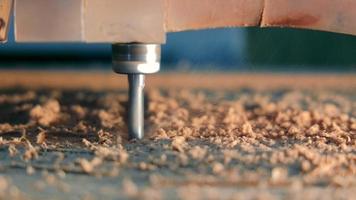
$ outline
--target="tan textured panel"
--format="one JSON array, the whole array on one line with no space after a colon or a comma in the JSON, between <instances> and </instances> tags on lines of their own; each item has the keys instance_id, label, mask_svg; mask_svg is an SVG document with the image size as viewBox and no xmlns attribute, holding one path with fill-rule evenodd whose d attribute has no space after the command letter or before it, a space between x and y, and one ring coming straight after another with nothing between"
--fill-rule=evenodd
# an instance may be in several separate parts
<instances>
[{"instance_id":1,"label":"tan textured panel","mask_svg":"<svg viewBox=\"0 0 356 200\"><path fill-rule=\"evenodd\" d=\"M241 0L111 0L16 0L16 41L39 42L80 41L85 42L132 42L163 43L165 39L165 32L224 27L249 26L259 26L266 27L271 26L296 27L329 31L352 34L356 35L356 0Z\"/></svg>"},{"instance_id":2,"label":"tan textured panel","mask_svg":"<svg viewBox=\"0 0 356 200\"><path fill-rule=\"evenodd\" d=\"M81 32L81 12L82 0L16 0L15 5L15 30L16 40L20 42L45 42L76 41L82 41Z\"/></svg>"},{"instance_id":3,"label":"tan textured panel","mask_svg":"<svg viewBox=\"0 0 356 200\"><path fill-rule=\"evenodd\" d=\"M255 26L259 24L261 15L263 8L263 0L165 0L166 22L166 31L178 31L194 29L214 28L218 27Z\"/></svg>"},{"instance_id":4,"label":"tan textured panel","mask_svg":"<svg viewBox=\"0 0 356 200\"><path fill-rule=\"evenodd\" d=\"M263 18L261 26L278 26L295 27L311 29L330 31L351 34L356 35L356 0L266 0Z\"/></svg>"},{"instance_id":5,"label":"tan textured panel","mask_svg":"<svg viewBox=\"0 0 356 200\"><path fill-rule=\"evenodd\" d=\"M7 39L8 30L10 19L10 15L12 8L12 0L0 0L0 42L5 42Z\"/></svg>"},{"instance_id":6,"label":"tan textured panel","mask_svg":"<svg viewBox=\"0 0 356 200\"><path fill-rule=\"evenodd\" d=\"M86 0L84 8L85 24L84 23L85 31L85 41L90 42L138 42L157 43L161 43L165 41L164 20L163 0Z\"/></svg>"}]
</instances>

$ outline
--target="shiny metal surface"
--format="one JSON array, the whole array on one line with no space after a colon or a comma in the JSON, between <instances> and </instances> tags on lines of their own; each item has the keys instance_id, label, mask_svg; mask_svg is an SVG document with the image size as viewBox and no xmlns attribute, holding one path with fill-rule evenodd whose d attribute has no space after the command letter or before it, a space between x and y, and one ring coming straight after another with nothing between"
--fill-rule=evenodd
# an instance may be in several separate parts
<instances>
[{"instance_id":1,"label":"shiny metal surface","mask_svg":"<svg viewBox=\"0 0 356 200\"><path fill-rule=\"evenodd\" d=\"M145 79L144 75L140 74L130 74L129 76L128 74L129 88L129 97L128 118L128 123L129 137L132 139L142 139L144 136L144 93Z\"/></svg>"},{"instance_id":2,"label":"shiny metal surface","mask_svg":"<svg viewBox=\"0 0 356 200\"><path fill-rule=\"evenodd\" d=\"M114 44L112 47L112 51L113 69L116 73L127 74L146 74L155 73L159 71L160 67L160 51L161 53L160 45L156 44L140 44L133 43L129 44Z\"/></svg>"},{"instance_id":3,"label":"shiny metal surface","mask_svg":"<svg viewBox=\"0 0 356 200\"><path fill-rule=\"evenodd\" d=\"M160 67L160 45L154 44L145 44L132 43L128 44L116 44L112 45L112 50L113 70L117 73L124 74L128 74L129 88L128 122L128 127L129 135L130 139L142 139L144 136L144 98L145 74L149 74L154 73L159 71Z\"/></svg>"}]
</instances>

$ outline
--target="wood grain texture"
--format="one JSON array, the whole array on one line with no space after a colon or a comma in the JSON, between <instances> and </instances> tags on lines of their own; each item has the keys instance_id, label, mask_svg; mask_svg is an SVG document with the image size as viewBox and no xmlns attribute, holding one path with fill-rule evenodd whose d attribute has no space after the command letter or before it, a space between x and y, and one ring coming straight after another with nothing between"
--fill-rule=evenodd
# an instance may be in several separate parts
<instances>
[{"instance_id":1,"label":"wood grain texture","mask_svg":"<svg viewBox=\"0 0 356 200\"><path fill-rule=\"evenodd\" d=\"M0 0L0 42L5 42L7 39L8 30L10 18L10 14L12 9L12 0Z\"/></svg>"},{"instance_id":2,"label":"wood grain texture","mask_svg":"<svg viewBox=\"0 0 356 200\"><path fill-rule=\"evenodd\" d=\"M356 35L356 1L352 0L294 0L227 0L223 1L211 0L202 0L198 1L184 0L165 0L166 6L165 10L166 14L166 31L169 32L224 27L242 27L246 26L269 27L282 27L301 28L335 32Z\"/></svg>"},{"instance_id":3,"label":"wood grain texture","mask_svg":"<svg viewBox=\"0 0 356 200\"><path fill-rule=\"evenodd\" d=\"M85 36L84 40L90 42L132 42L143 41L147 43L161 43L165 41L164 20L163 0L129 0L131 1L123 0L86 0L83 10L84 14L83 18L84 22L83 30Z\"/></svg>"},{"instance_id":4,"label":"wood grain texture","mask_svg":"<svg viewBox=\"0 0 356 200\"><path fill-rule=\"evenodd\" d=\"M222 1L212 0L201 0L197 1L187 0L165 0L166 5L165 9L166 15L166 31L169 32L182 31L192 29L201 29L223 27L251 26L255 26L259 24L261 14L263 9L263 0L255 0L251 1L241 0L226 0Z\"/></svg>"},{"instance_id":5,"label":"wood grain texture","mask_svg":"<svg viewBox=\"0 0 356 200\"><path fill-rule=\"evenodd\" d=\"M301 28L328 31L356 35L356 0L297 0L299 1L291 0L265 0L264 9L261 24L262 27L286 27Z\"/></svg>"},{"instance_id":6,"label":"wood grain texture","mask_svg":"<svg viewBox=\"0 0 356 200\"><path fill-rule=\"evenodd\" d=\"M101 42L112 43L120 42L165 43L165 32L176 32L190 30L196 30L213 28L254 26L259 27L286 27L328 31L347 34L356 35L356 0L241 0L153 0L149 1L143 0L61 0L16 0L16 40L23 42L60 42L73 41L93 43ZM0 2L6 2L10 0L1 0Z\"/></svg>"},{"instance_id":7,"label":"wood grain texture","mask_svg":"<svg viewBox=\"0 0 356 200\"><path fill-rule=\"evenodd\" d=\"M82 41L82 17L81 19L82 0L15 0L15 37L16 41L21 42L62 42Z\"/></svg>"}]
</instances>

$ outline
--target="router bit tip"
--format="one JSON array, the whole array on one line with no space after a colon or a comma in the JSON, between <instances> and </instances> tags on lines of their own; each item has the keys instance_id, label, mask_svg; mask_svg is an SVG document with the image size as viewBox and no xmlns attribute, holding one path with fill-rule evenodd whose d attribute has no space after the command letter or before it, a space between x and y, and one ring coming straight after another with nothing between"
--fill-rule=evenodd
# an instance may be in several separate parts
<instances>
[{"instance_id":1,"label":"router bit tip","mask_svg":"<svg viewBox=\"0 0 356 200\"><path fill-rule=\"evenodd\" d=\"M142 139L144 136L144 96L145 76L142 74L130 74L128 75L129 87L129 97L128 118L128 127L129 135L130 139Z\"/></svg>"}]
</instances>

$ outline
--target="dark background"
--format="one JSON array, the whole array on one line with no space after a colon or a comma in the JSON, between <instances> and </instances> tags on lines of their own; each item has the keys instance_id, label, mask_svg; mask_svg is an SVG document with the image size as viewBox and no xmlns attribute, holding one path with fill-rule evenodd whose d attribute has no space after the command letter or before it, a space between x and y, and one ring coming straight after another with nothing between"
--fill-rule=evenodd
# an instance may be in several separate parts
<instances>
[{"instance_id":1,"label":"dark background","mask_svg":"<svg viewBox=\"0 0 356 200\"><path fill-rule=\"evenodd\" d=\"M177 70L205 71L218 70L255 71L321 71L356 72L356 36L317 31L292 29L270 28L232 28L228 29L218 29L177 33L168 33L167 42L162 49L162 71ZM13 29L11 27L8 44L0 44L0 68L14 69L21 68L31 69L35 68L46 69L50 68L61 69L111 69L111 44L84 44L76 43L70 44L66 43L48 44L19 44L14 42Z\"/></svg>"}]
</instances>

